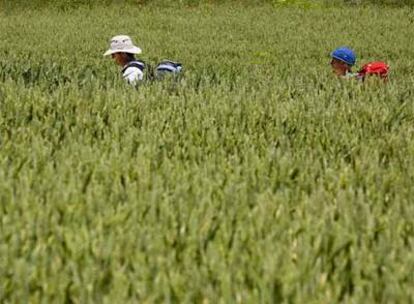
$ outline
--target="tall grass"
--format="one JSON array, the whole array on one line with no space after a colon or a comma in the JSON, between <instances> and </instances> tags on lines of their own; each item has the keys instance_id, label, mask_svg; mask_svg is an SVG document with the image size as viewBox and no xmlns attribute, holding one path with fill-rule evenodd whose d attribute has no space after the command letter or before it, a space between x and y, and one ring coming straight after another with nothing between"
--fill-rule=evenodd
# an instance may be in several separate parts
<instances>
[{"instance_id":1,"label":"tall grass","mask_svg":"<svg viewBox=\"0 0 414 304\"><path fill-rule=\"evenodd\" d=\"M0 17L0 267L0 303L8 303L336 303L408 303L413 301L413 248L414 116L410 26L413 13L408 9L329 9L321 10L275 9L270 5L249 8L225 5L171 10L151 7L77 9L69 12L47 10L16 12ZM144 50L143 58L151 63L165 57L182 61L187 69L180 83L158 82L133 89L122 83L117 66L102 56L110 37L119 33L129 34ZM329 51L338 45L351 45L359 54L359 64L375 59L385 60L393 66L389 85L364 85L336 80L329 71Z\"/></svg>"}]
</instances>

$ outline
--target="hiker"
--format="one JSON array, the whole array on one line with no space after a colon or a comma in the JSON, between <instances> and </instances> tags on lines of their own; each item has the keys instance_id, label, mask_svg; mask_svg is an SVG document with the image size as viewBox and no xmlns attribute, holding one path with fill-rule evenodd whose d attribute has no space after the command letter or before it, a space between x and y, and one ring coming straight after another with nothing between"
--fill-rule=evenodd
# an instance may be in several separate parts
<instances>
[{"instance_id":1,"label":"hiker","mask_svg":"<svg viewBox=\"0 0 414 304\"><path fill-rule=\"evenodd\" d=\"M143 53L141 49L133 44L132 40L129 36L123 35L119 35L111 38L110 49L105 52L104 56L111 55L117 64L122 67L122 73L123 77L129 84L136 85L145 79L150 80L160 80L164 79L166 75L172 75L174 77L181 73L183 64L169 60L164 60L157 64L154 70L149 66L146 65L144 61L135 59L135 55ZM143 75L145 71L146 75Z\"/></svg>"},{"instance_id":2,"label":"hiker","mask_svg":"<svg viewBox=\"0 0 414 304\"><path fill-rule=\"evenodd\" d=\"M145 64L143 61L135 59L135 55L141 54L142 50L138 47L134 45L130 37L125 35L119 35L112 38L110 44L110 48L105 52L104 56L107 56L111 55L114 60L118 65L122 67L122 75L125 81L130 84L135 85L144 79L144 74Z\"/></svg>"},{"instance_id":3,"label":"hiker","mask_svg":"<svg viewBox=\"0 0 414 304\"><path fill-rule=\"evenodd\" d=\"M356 62L356 55L354 51L346 47L341 47L334 50L331 54L331 60L330 64L332 68L334 73L339 77L344 78L352 78L364 81L368 76L373 75L378 76L381 80L386 81L388 78L389 66L385 63L380 61L376 61L365 64L357 73L352 73L352 68Z\"/></svg>"},{"instance_id":4,"label":"hiker","mask_svg":"<svg viewBox=\"0 0 414 304\"><path fill-rule=\"evenodd\" d=\"M331 60L330 64L334 72L338 77L351 78L355 77L357 75L352 73L352 68L356 62L356 56L353 50L345 47L342 47L335 50L331 53Z\"/></svg>"}]
</instances>

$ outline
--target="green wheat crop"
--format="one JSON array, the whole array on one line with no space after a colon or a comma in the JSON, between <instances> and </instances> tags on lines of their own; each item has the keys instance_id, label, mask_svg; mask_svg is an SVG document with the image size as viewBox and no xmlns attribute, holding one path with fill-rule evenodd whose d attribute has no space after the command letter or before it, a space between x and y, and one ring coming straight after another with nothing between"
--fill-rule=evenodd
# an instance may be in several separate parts
<instances>
[{"instance_id":1,"label":"green wheat crop","mask_svg":"<svg viewBox=\"0 0 414 304\"><path fill-rule=\"evenodd\" d=\"M413 11L408 8L286 8L269 5L255 6L230 4L193 7L115 6L60 10L14 10L0 13L0 303L412 303L414 299L414 92ZM129 34L144 51L142 58L151 64L165 58L182 61L186 70L181 80L142 84L137 90L124 84L115 63L102 56L110 38L117 34ZM329 68L329 51L344 44L353 47L359 55L358 65L373 60L386 60L392 67L389 84L361 84L336 80Z\"/></svg>"}]
</instances>

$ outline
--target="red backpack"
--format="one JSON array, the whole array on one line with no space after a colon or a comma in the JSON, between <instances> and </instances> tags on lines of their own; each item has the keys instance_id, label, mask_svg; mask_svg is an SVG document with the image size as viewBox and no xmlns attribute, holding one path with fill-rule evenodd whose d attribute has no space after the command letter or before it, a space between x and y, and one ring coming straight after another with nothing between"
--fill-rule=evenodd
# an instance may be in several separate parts
<instances>
[{"instance_id":1,"label":"red backpack","mask_svg":"<svg viewBox=\"0 0 414 304\"><path fill-rule=\"evenodd\" d=\"M374 75L379 76L382 80L387 80L389 71L389 65L383 62L377 61L375 62L371 62L364 65L358 73L358 75L361 79L365 79L366 76L370 75Z\"/></svg>"}]
</instances>

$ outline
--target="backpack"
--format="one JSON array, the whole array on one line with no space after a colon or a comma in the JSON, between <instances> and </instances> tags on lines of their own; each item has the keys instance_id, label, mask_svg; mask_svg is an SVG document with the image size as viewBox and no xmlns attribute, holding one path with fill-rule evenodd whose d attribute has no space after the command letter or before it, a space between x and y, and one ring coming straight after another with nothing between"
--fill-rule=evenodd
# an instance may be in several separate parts
<instances>
[{"instance_id":1,"label":"backpack","mask_svg":"<svg viewBox=\"0 0 414 304\"><path fill-rule=\"evenodd\" d=\"M156 79L160 79L165 78L163 77L167 75L171 75L175 76L178 74L180 74L183 68L181 63L172 61L170 60L163 60L156 66L155 71L155 75Z\"/></svg>"},{"instance_id":2,"label":"backpack","mask_svg":"<svg viewBox=\"0 0 414 304\"><path fill-rule=\"evenodd\" d=\"M364 80L366 76L371 75L375 75L379 77L385 81L388 77L389 70L390 66L385 63L380 61L374 61L376 62L371 62L364 65L358 72L358 77L363 80Z\"/></svg>"}]
</instances>

